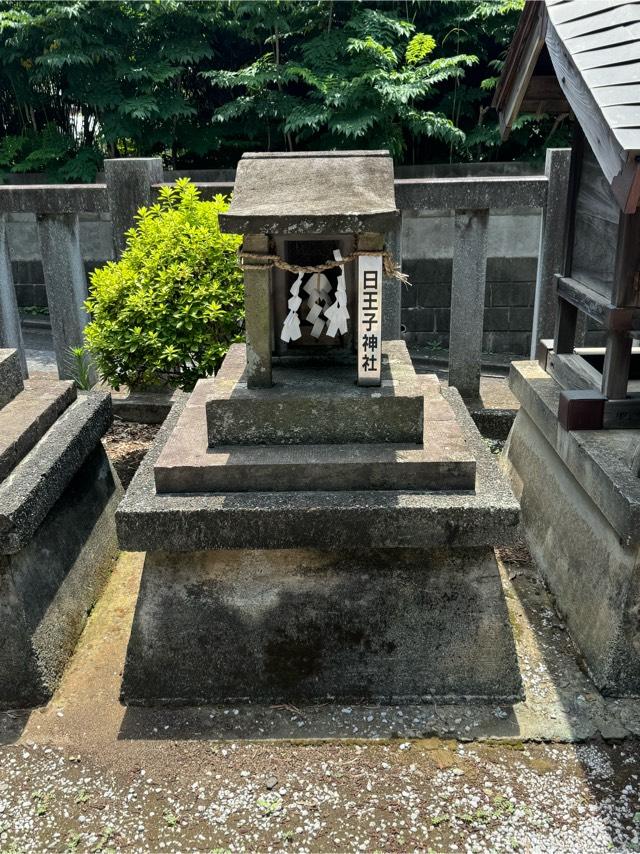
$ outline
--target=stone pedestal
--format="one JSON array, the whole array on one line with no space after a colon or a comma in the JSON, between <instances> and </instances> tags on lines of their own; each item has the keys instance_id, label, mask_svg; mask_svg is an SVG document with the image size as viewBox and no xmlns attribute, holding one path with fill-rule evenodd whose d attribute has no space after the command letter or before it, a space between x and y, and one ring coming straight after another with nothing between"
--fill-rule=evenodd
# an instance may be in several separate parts
<instances>
[{"instance_id":1,"label":"stone pedestal","mask_svg":"<svg viewBox=\"0 0 640 854\"><path fill-rule=\"evenodd\" d=\"M410 549L312 550L153 552L147 554L122 687L122 701L134 704L150 703L305 702L331 699L391 702L418 701L423 697L476 696L513 700L521 690L512 636L493 550L485 549Z\"/></svg>"},{"instance_id":2,"label":"stone pedestal","mask_svg":"<svg viewBox=\"0 0 640 854\"><path fill-rule=\"evenodd\" d=\"M121 548L148 552L123 676L122 699L128 704L224 702L245 699L261 702L362 698L404 701L421 697L480 696L502 700L519 696L521 689L514 644L492 546L512 542L519 522L518 506L455 390L442 391L435 376L416 376L401 341L385 344L389 385L374 390L336 383L327 397L318 386L285 382L287 368L274 363L274 389L247 391L232 353L213 384L201 384L189 399L178 400L131 485L116 515ZM402 429L412 429L418 388L423 419L422 443L397 443L392 418L386 423L388 442L381 442L382 425L376 425L374 441L349 444L257 444L262 429L272 442L278 438L279 410L298 395L307 400L297 419L306 431L313 429L311 397L318 409L332 396L337 413L344 409L344 425L334 424L338 441L347 429L350 401L379 412L381 398L394 396L409 415ZM231 399L246 402L238 421L252 445L209 446L206 412ZM271 393L273 412L251 422L254 398ZM372 447L387 458L355 469ZM412 475L401 481L411 455L417 455Z\"/></svg>"},{"instance_id":3,"label":"stone pedestal","mask_svg":"<svg viewBox=\"0 0 640 854\"><path fill-rule=\"evenodd\" d=\"M510 384L521 405L505 449L505 467L521 503L523 523L529 546L594 682L603 693L614 696L637 695L640 691L640 631L637 624L640 607L640 480L633 462L640 446L640 430L564 431L557 417L561 386L534 362L513 363Z\"/></svg>"},{"instance_id":4,"label":"stone pedestal","mask_svg":"<svg viewBox=\"0 0 640 854\"><path fill-rule=\"evenodd\" d=\"M91 609L101 591L117 553L114 513L122 491L99 440L111 422L110 395L93 393L76 396L75 386L68 382L28 380L22 383L16 351L0 351L0 707L34 706L46 702L54 690Z\"/></svg>"}]
</instances>

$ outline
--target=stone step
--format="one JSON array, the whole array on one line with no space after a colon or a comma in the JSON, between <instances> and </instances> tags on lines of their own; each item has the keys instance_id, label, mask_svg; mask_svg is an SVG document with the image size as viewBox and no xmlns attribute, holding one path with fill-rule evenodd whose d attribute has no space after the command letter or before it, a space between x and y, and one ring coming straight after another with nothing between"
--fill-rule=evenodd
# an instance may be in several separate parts
<instances>
[{"instance_id":1,"label":"stone step","mask_svg":"<svg viewBox=\"0 0 640 854\"><path fill-rule=\"evenodd\" d=\"M20 362L17 350L13 349L0 349L0 410L10 401L23 390L24 386Z\"/></svg>"},{"instance_id":2,"label":"stone step","mask_svg":"<svg viewBox=\"0 0 640 854\"><path fill-rule=\"evenodd\" d=\"M429 434L424 446L392 444L298 445L268 446L218 446L203 454L189 458L176 445L168 444L154 468L156 489L159 493L337 491L372 490L473 490L475 486L475 462L461 437L444 437L435 424L426 424Z\"/></svg>"},{"instance_id":3,"label":"stone step","mask_svg":"<svg viewBox=\"0 0 640 854\"><path fill-rule=\"evenodd\" d=\"M24 389L15 395L0 411L0 483L4 480L21 460L27 455L55 422L59 416L76 398L76 388L73 381L33 380L24 382Z\"/></svg>"},{"instance_id":4,"label":"stone step","mask_svg":"<svg viewBox=\"0 0 640 854\"><path fill-rule=\"evenodd\" d=\"M391 341L384 346L381 387L358 387L354 382L355 369L354 365L326 364L304 359L292 360L285 366L273 363L273 387L255 389L246 387L246 349L241 346L231 347L222 368L216 377L206 406L208 445L279 445L375 443L422 444L424 410L431 398L438 394L436 378L415 375L406 347L393 349Z\"/></svg>"}]
</instances>

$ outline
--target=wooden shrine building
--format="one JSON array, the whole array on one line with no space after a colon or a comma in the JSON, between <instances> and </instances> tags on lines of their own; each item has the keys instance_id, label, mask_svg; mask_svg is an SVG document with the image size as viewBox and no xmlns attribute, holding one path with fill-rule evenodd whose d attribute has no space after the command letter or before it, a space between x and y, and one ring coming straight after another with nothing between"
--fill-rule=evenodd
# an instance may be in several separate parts
<instances>
[{"instance_id":1,"label":"wooden shrine building","mask_svg":"<svg viewBox=\"0 0 640 854\"><path fill-rule=\"evenodd\" d=\"M522 112L557 114L570 111L575 118L577 130L573 147L564 264L556 275L558 308L554 341L539 346L540 363L563 386L558 417L565 428L640 427L640 347L632 346L640 337L640 4L608 0L527 0L494 97L503 138L507 137L515 118ZM575 348L577 319L581 311L606 329L606 348Z\"/></svg>"}]
</instances>

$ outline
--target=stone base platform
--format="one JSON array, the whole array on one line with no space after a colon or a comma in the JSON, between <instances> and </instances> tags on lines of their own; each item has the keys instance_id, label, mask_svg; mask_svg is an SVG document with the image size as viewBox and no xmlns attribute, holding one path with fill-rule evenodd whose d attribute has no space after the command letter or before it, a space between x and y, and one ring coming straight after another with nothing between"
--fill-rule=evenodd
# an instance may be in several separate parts
<instances>
[{"instance_id":1,"label":"stone base platform","mask_svg":"<svg viewBox=\"0 0 640 854\"><path fill-rule=\"evenodd\" d=\"M154 467L156 490L160 493L203 493L384 490L474 490L477 465L451 408L442 396L436 375L417 376L403 341L383 342L383 385L378 389L356 387L353 380L353 366L325 365L321 368L310 361L290 359L286 367L273 368L276 383L272 389L247 389L243 380L246 370L245 347L232 346L216 378L199 381Z\"/></svg>"},{"instance_id":2,"label":"stone base platform","mask_svg":"<svg viewBox=\"0 0 640 854\"><path fill-rule=\"evenodd\" d=\"M77 396L73 384L33 380L9 383L11 358L0 352L0 386L4 387L4 405L0 410L0 422L6 427L0 440L4 468L0 480L0 707L36 706L46 701L52 694L89 613L107 579L117 552L114 515L122 491L99 441L111 422L110 396L93 393Z\"/></svg>"},{"instance_id":3,"label":"stone base platform","mask_svg":"<svg viewBox=\"0 0 640 854\"><path fill-rule=\"evenodd\" d=\"M435 396L434 375L416 375L404 341L383 342L384 353L381 368L381 385L377 387L359 387L354 380L355 366L350 362L344 364L303 357L274 360L272 374L273 386L269 388L248 388L246 347L240 343L231 347L214 381L206 381L206 414L209 445L287 445L412 443L422 446L425 394L431 401Z\"/></svg>"},{"instance_id":4,"label":"stone base platform","mask_svg":"<svg viewBox=\"0 0 640 854\"><path fill-rule=\"evenodd\" d=\"M521 503L523 523L529 546L571 635L597 687L608 696L640 695L640 631L637 620L640 609L640 479L634 465L640 446L640 430L565 431L558 423L557 414L561 386L534 362L513 363L510 384L521 405L504 452L505 467Z\"/></svg>"},{"instance_id":5,"label":"stone base platform","mask_svg":"<svg viewBox=\"0 0 640 854\"><path fill-rule=\"evenodd\" d=\"M121 699L128 704L322 701L332 697L343 701L411 702L427 695L438 698L463 695L509 701L521 696L521 686L512 634L493 550L487 548L467 550L388 549L347 552L308 550L260 551L157 552L147 554L122 683Z\"/></svg>"},{"instance_id":6,"label":"stone base platform","mask_svg":"<svg viewBox=\"0 0 640 854\"><path fill-rule=\"evenodd\" d=\"M476 466L475 490L404 491L400 490L160 493L155 489L154 468L177 423L192 402L180 396L135 477L116 515L121 548L148 551L123 676L122 697L126 704L226 702L242 697L257 701L383 698L405 701L425 695L441 697L471 695L500 699L519 696L521 687L512 634L492 545L511 543L518 535L519 507L456 391L443 389L441 402L448 408Z\"/></svg>"}]
</instances>

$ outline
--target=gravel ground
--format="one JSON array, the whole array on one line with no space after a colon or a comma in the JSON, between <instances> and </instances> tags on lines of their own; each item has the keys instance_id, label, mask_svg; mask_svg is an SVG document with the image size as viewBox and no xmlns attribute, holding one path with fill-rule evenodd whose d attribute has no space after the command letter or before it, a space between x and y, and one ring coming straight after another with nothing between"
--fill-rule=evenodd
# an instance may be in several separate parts
<instances>
[{"instance_id":1,"label":"gravel ground","mask_svg":"<svg viewBox=\"0 0 640 854\"><path fill-rule=\"evenodd\" d=\"M0 843L2 852L41 851L252 851L484 851L591 852L640 850L638 786L639 744L535 745L465 745L436 740L364 745L343 743L310 745L235 743L170 742L123 745L107 765L99 755L85 756L59 747L26 744L4 748L0 770Z\"/></svg>"}]
</instances>

